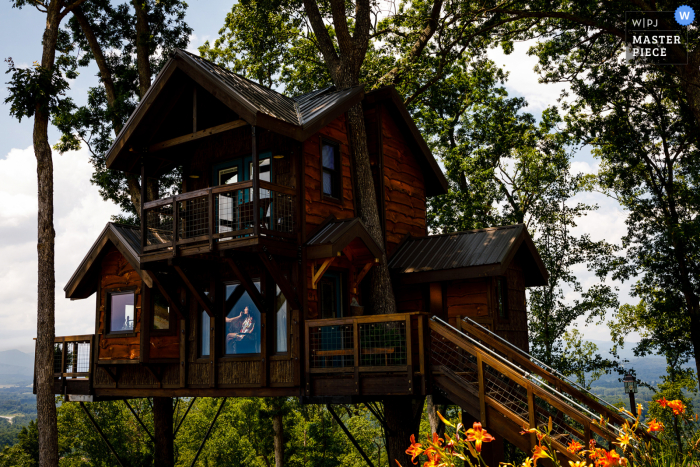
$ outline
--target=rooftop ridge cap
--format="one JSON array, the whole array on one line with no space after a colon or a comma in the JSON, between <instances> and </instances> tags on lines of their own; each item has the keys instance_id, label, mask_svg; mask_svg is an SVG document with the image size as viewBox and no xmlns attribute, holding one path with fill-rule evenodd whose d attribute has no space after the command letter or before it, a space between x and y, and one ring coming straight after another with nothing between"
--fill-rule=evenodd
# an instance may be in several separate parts
<instances>
[{"instance_id":1,"label":"rooftop ridge cap","mask_svg":"<svg viewBox=\"0 0 700 467\"><path fill-rule=\"evenodd\" d=\"M513 224L498 226L489 227L480 229L476 229L463 231L458 231L446 233L430 235L422 237L411 236L410 241L417 240L447 236L455 235L460 234L470 234L488 231L513 229L522 226L526 225L522 223L516 223L518 224Z\"/></svg>"}]
</instances>

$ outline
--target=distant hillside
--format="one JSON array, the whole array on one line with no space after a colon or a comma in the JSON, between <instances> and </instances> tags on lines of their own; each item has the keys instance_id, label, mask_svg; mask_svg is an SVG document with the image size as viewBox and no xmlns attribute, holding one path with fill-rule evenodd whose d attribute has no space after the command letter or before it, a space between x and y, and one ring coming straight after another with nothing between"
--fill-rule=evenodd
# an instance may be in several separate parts
<instances>
[{"instance_id":1,"label":"distant hillside","mask_svg":"<svg viewBox=\"0 0 700 467\"><path fill-rule=\"evenodd\" d=\"M21 384L27 384L32 382L33 377L34 355L29 353L25 353L17 350L0 351L0 385Z\"/></svg>"}]
</instances>

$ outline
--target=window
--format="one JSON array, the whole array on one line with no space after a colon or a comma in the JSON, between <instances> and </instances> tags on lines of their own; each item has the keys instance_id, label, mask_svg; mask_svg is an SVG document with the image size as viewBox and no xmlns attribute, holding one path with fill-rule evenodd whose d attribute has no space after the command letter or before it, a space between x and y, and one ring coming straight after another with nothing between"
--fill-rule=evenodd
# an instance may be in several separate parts
<instances>
[{"instance_id":1,"label":"window","mask_svg":"<svg viewBox=\"0 0 700 467\"><path fill-rule=\"evenodd\" d=\"M261 341L261 318L260 313L242 284L226 284L225 289L225 321L223 326L225 347L224 355L255 354L260 353ZM255 285L260 291L260 282L256 280Z\"/></svg>"},{"instance_id":2,"label":"window","mask_svg":"<svg viewBox=\"0 0 700 467\"><path fill-rule=\"evenodd\" d=\"M166 330L170 329L170 308L167 301L158 288L151 288L152 312L152 330Z\"/></svg>"},{"instance_id":3,"label":"window","mask_svg":"<svg viewBox=\"0 0 700 467\"><path fill-rule=\"evenodd\" d=\"M134 328L135 312L135 297L133 292L126 292L122 293L110 293L107 298L109 307L108 311L109 333L126 333L133 332Z\"/></svg>"},{"instance_id":4,"label":"window","mask_svg":"<svg viewBox=\"0 0 700 467\"><path fill-rule=\"evenodd\" d=\"M496 283L497 311L499 319L508 319L508 286L506 277L498 277Z\"/></svg>"},{"instance_id":5,"label":"window","mask_svg":"<svg viewBox=\"0 0 700 467\"><path fill-rule=\"evenodd\" d=\"M206 311L201 311L200 318L200 333L201 337L200 350L200 357L206 357L210 356L210 318Z\"/></svg>"},{"instance_id":6,"label":"window","mask_svg":"<svg viewBox=\"0 0 700 467\"><path fill-rule=\"evenodd\" d=\"M341 168L338 145L323 141L322 144L322 191L323 195L337 199L341 199Z\"/></svg>"},{"instance_id":7,"label":"window","mask_svg":"<svg viewBox=\"0 0 700 467\"><path fill-rule=\"evenodd\" d=\"M287 352L287 318L288 304L286 298L278 286L276 289L275 309L276 315L276 352L281 353Z\"/></svg>"},{"instance_id":8,"label":"window","mask_svg":"<svg viewBox=\"0 0 700 467\"><path fill-rule=\"evenodd\" d=\"M328 272L320 279L318 287L319 291L320 317L326 319L340 318L343 316L342 309L342 299L341 274L337 272Z\"/></svg>"}]
</instances>

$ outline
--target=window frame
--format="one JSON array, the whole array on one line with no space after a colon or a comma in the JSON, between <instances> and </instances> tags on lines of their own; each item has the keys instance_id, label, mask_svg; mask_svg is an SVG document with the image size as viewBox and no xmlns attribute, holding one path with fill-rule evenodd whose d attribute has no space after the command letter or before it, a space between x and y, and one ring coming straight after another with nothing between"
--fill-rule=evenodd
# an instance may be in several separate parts
<instances>
[{"instance_id":1,"label":"window frame","mask_svg":"<svg viewBox=\"0 0 700 467\"><path fill-rule=\"evenodd\" d=\"M149 332L149 336L168 336L177 334L177 321L174 310L170 309L169 314L169 329L155 329L155 304L154 297L155 293L161 294L166 301L165 297L155 284L153 288L146 288L146 293L144 297L142 297L142 303L147 303L148 318ZM172 308L169 302L167 307Z\"/></svg>"},{"instance_id":2,"label":"window frame","mask_svg":"<svg viewBox=\"0 0 700 467\"><path fill-rule=\"evenodd\" d=\"M136 337L138 333L136 331L138 312L141 308L137 306L139 294L137 292L140 287L132 286L126 286L128 287L108 288L102 290L104 302L105 314L103 337L108 338L113 338ZM130 331L111 331L111 295L125 295L131 293L134 297L134 328ZM142 305L143 303L143 296L142 298Z\"/></svg>"},{"instance_id":3,"label":"window frame","mask_svg":"<svg viewBox=\"0 0 700 467\"><path fill-rule=\"evenodd\" d=\"M341 142L326 136L321 136L319 144L320 186L321 198L322 200L341 204L343 203L343 180L342 165ZM336 197L325 193L323 180L326 169L323 164L323 149L324 145L334 146L337 150L335 153L336 157L336 161L338 168L335 172L337 173L337 184L338 196Z\"/></svg>"},{"instance_id":4,"label":"window frame","mask_svg":"<svg viewBox=\"0 0 700 467\"><path fill-rule=\"evenodd\" d=\"M263 353L269 354L269 352L263 352L265 346L267 346L266 332L267 310L258 310L260 314L260 353L230 354L226 354L226 338L220 338L214 342L218 342L217 350L219 351L217 361L223 362L230 361L256 361L264 359ZM221 332L226 329L226 324L225 319L228 313L225 310L226 302L225 298L222 298L220 306L216 308L222 310L216 320L221 327L215 332ZM221 281L222 289L222 297L226 296L225 290L226 286L235 285L244 287L242 282L238 280ZM260 294L264 296L264 293L266 284L262 277L249 277L254 285L256 281L260 283Z\"/></svg>"},{"instance_id":5,"label":"window frame","mask_svg":"<svg viewBox=\"0 0 700 467\"><path fill-rule=\"evenodd\" d=\"M286 338L287 348L284 352L277 350L277 334L278 330L277 323L277 310L275 310L273 304L271 315L271 339L274 350L268 353L272 356L277 356L282 357L291 355L291 331L292 311L289 299L285 296L287 320L286 321ZM274 294L273 303L275 303L276 293L278 286L273 279L271 288L274 290ZM284 294L280 287L280 294L284 296Z\"/></svg>"},{"instance_id":6,"label":"window frame","mask_svg":"<svg viewBox=\"0 0 700 467\"><path fill-rule=\"evenodd\" d=\"M213 323L211 318L200 304L195 300L191 300L191 306L195 311L196 354L195 359L195 363L208 363L214 361L215 357L215 349L216 341L215 337L216 329L216 315L215 313ZM202 313L206 314L209 318L210 333L209 336L209 355L202 355L202 346L203 342L202 335ZM212 303L214 298L215 300L214 294L208 291L212 290L216 291L216 287L211 282L207 280L205 284L208 290L202 293L207 296Z\"/></svg>"}]
</instances>

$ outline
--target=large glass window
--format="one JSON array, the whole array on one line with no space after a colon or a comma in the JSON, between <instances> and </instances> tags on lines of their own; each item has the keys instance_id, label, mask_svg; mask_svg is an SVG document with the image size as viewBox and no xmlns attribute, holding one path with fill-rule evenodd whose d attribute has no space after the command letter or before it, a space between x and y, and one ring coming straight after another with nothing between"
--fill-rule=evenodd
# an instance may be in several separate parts
<instances>
[{"instance_id":1,"label":"large glass window","mask_svg":"<svg viewBox=\"0 0 700 467\"><path fill-rule=\"evenodd\" d=\"M322 184L323 194L337 199L341 199L341 169L338 145L330 143L324 141L322 145Z\"/></svg>"},{"instance_id":2,"label":"large glass window","mask_svg":"<svg viewBox=\"0 0 700 467\"><path fill-rule=\"evenodd\" d=\"M276 291L275 309L276 311L276 351L280 353L287 352L287 329L288 307L288 303L284 295L277 286Z\"/></svg>"},{"instance_id":3,"label":"large glass window","mask_svg":"<svg viewBox=\"0 0 700 467\"><path fill-rule=\"evenodd\" d=\"M153 330L168 330L170 327L170 309L169 304L158 288L151 289L153 317Z\"/></svg>"},{"instance_id":4,"label":"large glass window","mask_svg":"<svg viewBox=\"0 0 700 467\"><path fill-rule=\"evenodd\" d=\"M245 288L240 284L228 284L225 288L225 321L224 325L225 341L225 355L254 354L261 352L261 319L260 312L253 302ZM260 291L260 281L254 281L256 287Z\"/></svg>"},{"instance_id":5,"label":"large glass window","mask_svg":"<svg viewBox=\"0 0 700 467\"><path fill-rule=\"evenodd\" d=\"M135 299L133 291L126 293L112 293L108 295L109 305L109 333L132 332L134 328L135 312Z\"/></svg>"}]
</instances>

